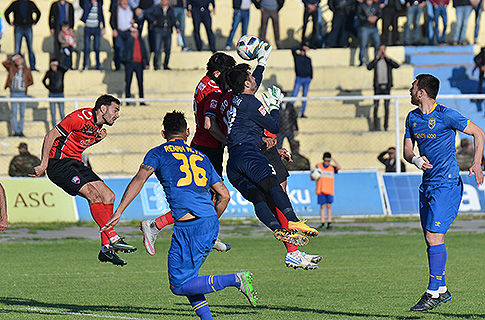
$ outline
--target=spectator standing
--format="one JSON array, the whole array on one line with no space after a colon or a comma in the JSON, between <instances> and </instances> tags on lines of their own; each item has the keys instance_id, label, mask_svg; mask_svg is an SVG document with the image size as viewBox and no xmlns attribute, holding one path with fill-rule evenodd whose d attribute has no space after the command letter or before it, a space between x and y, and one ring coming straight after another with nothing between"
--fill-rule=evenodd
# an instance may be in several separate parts
<instances>
[{"instance_id":1,"label":"spectator standing","mask_svg":"<svg viewBox=\"0 0 485 320\"><path fill-rule=\"evenodd\" d=\"M370 37L374 48L374 55L377 56L378 48L380 44L380 40L379 33L377 26L377 22L381 16L381 10L379 4L374 2L373 0L366 0L358 5L357 10L357 17L360 23L359 35L359 60L360 62L359 67L364 65L365 52L367 49L367 44Z\"/></svg>"},{"instance_id":2,"label":"spectator standing","mask_svg":"<svg viewBox=\"0 0 485 320\"><path fill-rule=\"evenodd\" d=\"M27 44L29 55L29 62L31 71L37 71L36 66L35 55L33 49L33 37L32 26L37 24L40 19L41 13L40 11L34 2L29 0L16 0L11 3L4 13L6 21L9 25L14 26L15 53L21 53L22 38L25 38ZM10 16L12 12L14 16L13 22L11 21Z\"/></svg>"},{"instance_id":3,"label":"spectator standing","mask_svg":"<svg viewBox=\"0 0 485 320\"><path fill-rule=\"evenodd\" d=\"M449 3L449 0L430 0L426 3L430 3L432 7L432 15L434 18L434 32L430 32L431 36L429 38L429 44L432 45L434 44L434 38L433 33L436 37L438 44L444 44L446 35L447 25L447 7ZM440 36L439 25L439 18L441 17L443 25L443 29ZM428 28L432 28L433 22L428 22ZM428 4L427 10L430 10Z\"/></svg>"},{"instance_id":4,"label":"spectator standing","mask_svg":"<svg viewBox=\"0 0 485 320\"><path fill-rule=\"evenodd\" d=\"M81 72L85 70L87 66L89 54L91 50L91 36L93 39L94 49L96 56L96 70L104 71L101 67L99 54L100 50L100 44L101 36L105 34L105 23L103 11L103 2L96 0L80 0L80 4L83 10L81 21L85 23L84 34L84 56L83 65Z\"/></svg>"},{"instance_id":5,"label":"spectator standing","mask_svg":"<svg viewBox=\"0 0 485 320\"><path fill-rule=\"evenodd\" d=\"M68 25L69 29L74 29L74 10L73 5L69 2L65 0L59 0L52 3L50 8L49 15L49 24L50 32L53 37L54 41L54 52L53 56L59 59L60 57L60 45L58 39L58 35L61 30L61 26L65 21Z\"/></svg>"},{"instance_id":6,"label":"spectator standing","mask_svg":"<svg viewBox=\"0 0 485 320\"><path fill-rule=\"evenodd\" d=\"M152 29L154 36L154 59L153 64L155 70L160 70L161 58L162 45L165 56L163 66L163 70L169 70L168 64L170 57L173 29L176 28L176 22L173 9L169 4L169 0L161 0L161 2L151 7L146 13L146 15ZM176 29L177 33L181 31Z\"/></svg>"},{"instance_id":7,"label":"spectator standing","mask_svg":"<svg viewBox=\"0 0 485 320\"><path fill-rule=\"evenodd\" d=\"M6 25L5 21L1 12L0 13L0 39L1 41L2 37L6 30ZM1 42L0 44L0 53L4 52L1 49Z\"/></svg>"},{"instance_id":8,"label":"spectator standing","mask_svg":"<svg viewBox=\"0 0 485 320\"><path fill-rule=\"evenodd\" d=\"M406 13L407 21L405 27L404 34L404 38L403 40L405 45L410 44L409 40L410 34L410 29L413 25L413 35L411 44L417 45L419 39L421 27L421 22L420 22L423 9L426 5L426 0L406 0Z\"/></svg>"},{"instance_id":9,"label":"spectator standing","mask_svg":"<svg viewBox=\"0 0 485 320\"><path fill-rule=\"evenodd\" d=\"M290 144L291 153L291 157L292 161L284 161L284 163L288 171L299 171L310 170L310 164L309 159L300 154L300 145L299 141L295 140L293 140Z\"/></svg>"},{"instance_id":10,"label":"spectator standing","mask_svg":"<svg viewBox=\"0 0 485 320\"><path fill-rule=\"evenodd\" d=\"M50 63L50 69L46 73L42 81L44 85L49 91L49 98L64 98L64 74L68 71L68 67L60 64L58 60L54 58ZM61 121L65 117L64 108L64 102L50 102L51 119L52 127L55 127L57 123L56 118L56 104L58 107Z\"/></svg>"},{"instance_id":11,"label":"spectator standing","mask_svg":"<svg viewBox=\"0 0 485 320\"><path fill-rule=\"evenodd\" d=\"M76 36L73 29L69 27L68 22L63 22L61 26L61 30L59 31L58 38L58 42L62 51L63 60L62 63L65 66L70 69L72 68L72 53L77 47L77 41Z\"/></svg>"},{"instance_id":12,"label":"spectator standing","mask_svg":"<svg viewBox=\"0 0 485 320\"><path fill-rule=\"evenodd\" d=\"M5 231L8 227L7 204L6 201L5 191L3 187L0 182L0 231Z\"/></svg>"},{"instance_id":13,"label":"spectator standing","mask_svg":"<svg viewBox=\"0 0 485 320\"><path fill-rule=\"evenodd\" d=\"M234 37L239 24L241 24L241 36L247 34L248 27L250 15L251 0L233 0L233 12L232 27L229 35L227 39L225 50L227 51L231 50L233 42Z\"/></svg>"},{"instance_id":14,"label":"spectator standing","mask_svg":"<svg viewBox=\"0 0 485 320\"><path fill-rule=\"evenodd\" d=\"M485 9L485 1L481 0L471 0L471 3L473 7L473 10L475 14L475 19L474 38L474 44L478 44L478 38L480 26L480 22L482 11L484 11Z\"/></svg>"},{"instance_id":15,"label":"spectator standing","mask_svg":"<svg viewBox=\"0 0 485 320\"><path fill-rule=\"evenodd\" d=\"M10 88L11 93L10 98L27 98L27 90L29 86L33 84L33 79L31 71L28 67L25 66L23 57L21 54L17 53L10 58L3 62L3 66L8 70L8 74L5 89ZM13 136L17 136L24 137L23 131L25 116L26 102L11 102L12 112L12 119L11 123L13 132ZM17 117L20 109L20 119Z\"/></svg>"},{"instance_id":16,"label":"spectator standing","mask_svg":"<svg viewBox=\"0 0 485 320\"><path fill-rule=\"evenodd\" d=\"M147 51L144 43L139 35L139 31L135 26L130 29L130 37L127 41L122 54L122 61L125 65L125 94L126 98L131 98L131 84L134 72L136 74L140 98L144 98L143 79L143 70L149 67ZM141 101L141 105L145 105L145 103Z\"/></svg>"},{"instance_id":17,"label":"spectator standing","mask_svg":"<svg viewBox=\"0 0 485 320\"><path fill-rule=\"evenodd\" d=\"M172 0L172 5L174 12L175 18L178 28L181 32L177 35L179 36L181 43L180 42L179 45L181 44L182 50L183 51L187 51L191 50L187 47L186 41L185 30L185 17L186 13L185 11L187 6L186 1L188 0Z\"/></svg>"},{"instance_id":18,"label":"spectator standing","mask_svg":"<svg viewBox=\"0 0 485 320\"><path fill-rule=\"evenodd\" d=\"M380 5L382 10L382 30L381 43L388 45L398 45L399 43L398 19L399 13L402 9L402 5L400 0L383 0ZM392 27L391 40L389 42L389 28Z\"/></svg>"},{"instance_id":19,"label":"spectator standing","mask_svg":"<svg viewBox=\"0 0 485 320\"><path fill-rule=\"evenodd\" d=\"M193 22L194 31L193 32L197 51L201 51L203 46L202 41L200 35L200 24L202 23L204 26L206 31L209 44L210 51L214 53L216 52L215 36L212 30L212 23L211 12L209 9L209 5L213 6L212 7L212 14L215 15L215 4L214 0L187 0L187 11L188 16L192 18Z\"/></svg>"},{"instance_id":20,"label":"spectator standing","mask_svg":"<svg viewBox=\"0 0 485 320\"><path fill-rule=\"evenodd\" d=\"M374 95L389 95L393 84L392 73L392 69L399 68L399 64L393 60L386 56L386 45L380 45L377 56L372 62L367 65L367 69L370 70L374 69ZM373 126L372 131L380 131L380 125L378 115L379 100L375 99L374 103ZM389 99L385 99L384 102L385 111L384 122L384 130L388 131L389 105Z\"/></svg>"},{"instance_id":21,"label":"spectator standing","mask_svg":"<svg viewBox=\"0 0 485 320\"><path fill-rule=\"evenodd\" d=\"M303 22L302 33L302 46L307 45L312 48L317 48L318 38L318 27L319 29L318 20L318 16L320 12L319 8L320 0L303 0L304 8ZM313 26L311 35L309 40L306 39L306 30L308 22L311 16Z\"/></svg>"},{"instance_id":22,"label":"spectator standing","mask_svg":"<svg viewBox=\"0 0 485 320\"><path fill-rule=\"evenodd\" d=\"M474 57L475 67L479 69L479 78L477 94L478 93L480 94L483 93L483 84L485 69L485 47L482 47L480 53L478 54Z\"/></svg>"},{"instance_id":23,"label":"spectator standing","mask_svg":"<svg viewBox=\"0 0 485 320\"><path fill-rule=\"evenodd\" d=\"M426 10L426 34L428 38L429 44L430 45L434 45L434 41L435 29L439 27L435 24L434 6L431 1L432 0L430 0L426 2L427 9ZM438 35L435 36L438 37Z\"/></svg>"},{"instance_id":24,"label":"spectator standing","mask_svg":"<svg viewBox=\"0 0 485 320\"><path fill-rule=\"evenodd\" d=\"M350 31L353 27L355 13L356 1L350 0L329 0L328 5L330 9L333 13L332 24L332 28L326 42L327 47L349 47L349 42Z\"/></svg>"},{"instance_id":25,"label":"spectator standing","mask_svg":"<svg viewBox=\"0 0 485 320\"><path fill-rule=\"evenodd\" d=\"M294 137L298 135L298 120L297 122L298 115L296 111L292 102L286 101L282 101L280 109L280 129L277 135L277 149L281 149L283 145L284 139L287 138L290 145L294 141Z\"/></svg>"},{"instance_id":26,"label":"spectator standing","mask_svg":"<svg viewBox=\"0 0 485 320\"><path fill-rule=\"evenodd\" d=\"M318 163L311 173L315 170L319 171L319 178L316 180L312 174L311 179L316 181L316 191L318 198L318 204L320 204L320 209L321 225L317 229L323 230L325 227L325 208L327 215L327 224L326 229L329 230L333 229L332 224L332 204L334 200L334 176L341 168L338 162L332 158L330 152L325 152L323 156L323 163Z\"/></svg>"},{"instance_id":27,"label":"spectator standing","mask_svg":"<svg viewBox=\"0 0 485 320\"><path fill-rule=\"evenodd\" d=\"M460 140L460 146L457 151L456 156L460 171L468 171L471 166L472 166L474 159L474 149L472 144L470 140L465 138Z\"/></svg>"},{"instance_id":28,"label":"spectator standing","mask_svg":"<svg viewBox=\"0 0 485 320\"><path fill-rule=\"evenodd\" d=\"M298 47L292 48L292 52L294 60L296 77L292 93L292 97L296 97L302 87L302 97L307 97L308 92L311 81L313 77L313 69L312 65L311 58L306 55L309 49L306 45L302 47ZM306 119L305 112L307 101L303 99L301 109L301 117Z\"/></svg>"},{"instance_id":29,"label":"spectator standing","mask_svg":"<svg viewBox=\"0 0 485 320\"><path fill-rule=\"evenodd\" d=\"M269 18L272 20L275 42L277 48L280 49L281 47L280 33L279 22L279 11L283 7L285 0L254 0L255 5L261 12L261 25L260 27L259 38L263 41L269 42L266 39L266 34L268 22Z\"/></svg>"},{"instance_id":30,"label":"spectator standing","mask_svg":"<svg viewBox=\"0 0 485 320\"><path fill-rule=\"evenodd\" d=\"M42 163L39 158L29 153L27 143L21 142L18 147L19 155L14 156L9 165L9 177L28 177L29 175L34 173L34 168Z\"/></svg>"},{"instance_id":31,"label":"spectator standing","mask_svg":"<svg viewBox=\"0 0 485 320\"><path fill-rule=\"evenodd\" d=\"M130 36L130 28L135 22L134 18L135 18L134 12L128 3L128 0L119 0L117 5L112 8L111 7L110 25L113 31L114 62L115 66L115 71L120 70L121 58L121 54L124 48L126 42Z\"/></svg>"},{"instance_id":32,"label":"spectator standing","mask_svg":"<svg viewBox=\"0 0 485 320\"><path fill-rule=\"evenodd\" d=\"M467 26L470 15L473 9L473 7L470 0L453 0L453 7L455 7L456 13L456 23L452 38L452 45L467 45L468 43L466 36Z\"/></svg>"},{"instance_id":33,"label":"spectator standing","mask_svg":"<svg viewBox=\"0 0 485 320\"><path fill-rule=\"evenodd\" d=\"M395 147L389 147L388 149L379 154L377 158L381 163L385 165L385 172L396 172L396 151ZM401 161L401 172L405 172L407 170L403 161Z\"/></svg>"}]
</instances>

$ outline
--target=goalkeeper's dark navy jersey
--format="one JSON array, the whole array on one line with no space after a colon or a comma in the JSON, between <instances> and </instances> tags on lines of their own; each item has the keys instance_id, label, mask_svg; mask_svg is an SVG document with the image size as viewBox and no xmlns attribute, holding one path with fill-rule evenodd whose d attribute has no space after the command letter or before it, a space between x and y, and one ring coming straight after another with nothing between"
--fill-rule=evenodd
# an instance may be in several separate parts
<instances>
[{"instance_id":1,"label":"goalkeeper's dark navy jersey","mask_svg":"<svg viewBox=\"0 0 485 320\"><path fill-rule=\"evenodd\" d=\"M409 113L406 120L406 125L405 138L409 138L417 142L419 150L420 156L425 156L433 166L433 168L425 170L423 176L423 184L430 184L452 182L456 181L459 177L459 168L456 157L455 139L456 135L456 130L463 131L467 127L469 120L456 111L439 104L435 104L431 111L427 114L422 114L419 108L417 108Z\"/></svg>"},{"instance_id":2,"label":"goalkeeper's dark navy jersey","mask_svg":"<svg viewBox=\"0 0 485 320\"><path fill-rule=\"evenodd\" d=\"M211 195L209 191L210 187L221 180L210 161L204 154L189 146L181 139L174 139L150 150L146 155L142 163L153 168L158 179L162 185L175 220L179 219L186 214L190 212L199 218L217 215L211 198Z\"/></svg>"},{"instance_id":3,"label":"goalkeeper's dark navy jersey","mask_svg":"<svg viewBox=\"0 0 485 320\"><path fill-rule=\"evenodd\" d=\"M259 147L263 144L262 138L264 135L264 129L266 129L272 133L278 133L280 126L280 116L278 110L274 110L270 113L266 108L254 95L248 94L241 94L234 96L231 107L227 143L229 149L236 145L247 143L253 144Z\"/></svg>"}]
</instances>

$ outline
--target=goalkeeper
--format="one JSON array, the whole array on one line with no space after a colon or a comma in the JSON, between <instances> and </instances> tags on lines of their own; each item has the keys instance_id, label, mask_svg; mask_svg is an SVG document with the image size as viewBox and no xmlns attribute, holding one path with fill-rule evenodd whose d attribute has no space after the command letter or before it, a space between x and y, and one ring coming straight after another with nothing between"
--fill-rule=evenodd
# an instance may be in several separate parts
<instances>
[{"instance_id":1,"label":"goalkeeper","mask_svg":"<svg viewBox=\"0 0 485 320\"><path fill-rule=\"evenodd\" d=\"M227 164L227 176L234 187L249 201L253 203L257 217L273 231L276 239L298 245L305 245L308 240L303 236L292 232L300 232L307 236L317 236L319 232L308 226L297 218L287 195L279 185L275 169L264 155L260 147L263 143L262 139L265 127L271 133L279 132L280 122L279 109L283 95L280 89L274 86L263 94L264 106L254 95L259 87L255 78L250 72L250 66L246 64L240 64L227 72L225 79L234 94L228 124L228 135L227 144L229 151L229 158ZM267 195L285 216L288 220L288 230L282 227L271 211L266 200Z\"/></svg>"}]
</instances>

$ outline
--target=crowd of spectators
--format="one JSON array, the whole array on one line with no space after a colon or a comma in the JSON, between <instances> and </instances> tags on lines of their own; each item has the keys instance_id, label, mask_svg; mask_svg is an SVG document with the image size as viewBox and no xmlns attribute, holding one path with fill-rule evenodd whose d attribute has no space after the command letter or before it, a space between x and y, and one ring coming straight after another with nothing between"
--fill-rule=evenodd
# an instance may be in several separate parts
<instances>
[{"instance_id":1,"label":"crowd of spectators","mask_svg":"<svg viewBox=\"0 0 485 320\"><path fill-rule=\"evenodd\" d=\"M448 43L452 45L477 43L481 13L485 7L485 0L451 0L329 0L325 3L321 0L301 0L303 8L302 31L300 45L311 48L334 47L349 47L349 39L357 40L361 51L359 58L361 66L365 64L365 50L370 39L376 51L380 44L391 45L445 44L448 27L447 6L452 5L456 12L456 25L449 37ZM99 60L100 40L106 32L106 18L111 28L113 37L112 41L114 70L120 70L122 64L121 57L124 46L130 35L130 27L137 23L141 38L148 38L148 54L153 56L153 69L168 69L173 32L177 33L177 42L183 51L190 50L186 43L185 26L185 17L190 17L193 23L195 50L200 51L204 49L200 34L200 24L204 25L207 35L209 50L216 52L215 36L212 27L212 20L216 10L215 0L111 0L109 4L109 18L103 15L103 0L79 0L79 5L82 11L81 20L83 24L83 48L84 58L81 71L86 70L92 41L92 49L95 53L95 69L103 71ZM258 37L266 41L267 26L271 18L276 48L281 48L279 13L285 4L285 0L232 0L233 12L232 22L228 21L228 35L225 50L233 48L235 34L240 24L243 34L247 33L250 17L251 5L262 12ZM5 8L3 18L0 14L0 38L6 30L6 24L14 27L15 53L21 53L22 38L26 39L30 69L37 72L34 52L32 46L33 28L39 21L41 12L33 0L14 0ZM77 41L74 31L75 20L73 4L66 0L56 0L51 5L48 18L49 29L54 41L53 56L66 66L72 67L72 52L76 50ZM333 15L330 31L326 32L322 18L322 8L327 4ZM466 38L467 24L473 11L475 21L474 37L471 42ZM399 33L398 16L407 16L403 32ZM425 11L425 36L421 32L421 17ZM146 35L142 33L146 21L148 26ZM161 61L162 51L165 55L163 65ZM312 29L306 27L312 21Z\"/></svg>"}]
</instances>

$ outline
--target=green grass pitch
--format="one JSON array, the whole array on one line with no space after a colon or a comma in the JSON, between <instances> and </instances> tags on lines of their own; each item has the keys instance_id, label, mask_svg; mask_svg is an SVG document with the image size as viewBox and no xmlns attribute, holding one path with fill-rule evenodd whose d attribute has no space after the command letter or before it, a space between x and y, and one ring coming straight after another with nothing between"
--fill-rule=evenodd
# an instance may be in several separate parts
<instances>
[{"instance_id":1,"label":"green grass pitch","mask_svg":"<svg viewBox=\"0 0 485 320\"><path fill-rule=\"evenodd\" d=\"M341 235L322 235L311 240L305 250L309 253L318 253L324 257L318 270L296 270L284 267L284 246L270 237L226 237L233 249L226 253L212 252L199 274L222 274L247 269L254 273L254 285L259 295L259 306L252 309L243 295L233 288L206 295L214 317L221 320L342 319L485 319L484 234L456 233L447 234L448 259L447 270L447 284L454 297L451 301L427 313L413 313L408 311L426 289L428 278L427 261L424 241L421 234ZM131 241L140 248L137 253L122 256L129 262L124 268L97 262L98 242L80 239L71 239L0 242L0 319L63 319L197 319L186 299L172 294L168 285L166 261L169 239L163 238L156 243L157 253L153 258L145 253L140 238Z\"/></svg>"}]
</instances>

